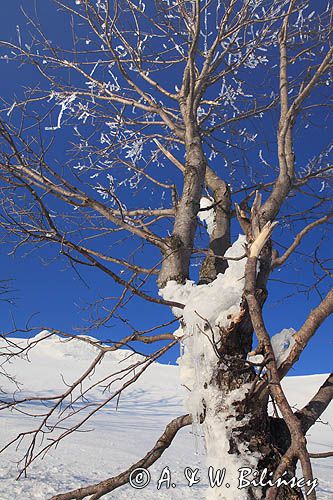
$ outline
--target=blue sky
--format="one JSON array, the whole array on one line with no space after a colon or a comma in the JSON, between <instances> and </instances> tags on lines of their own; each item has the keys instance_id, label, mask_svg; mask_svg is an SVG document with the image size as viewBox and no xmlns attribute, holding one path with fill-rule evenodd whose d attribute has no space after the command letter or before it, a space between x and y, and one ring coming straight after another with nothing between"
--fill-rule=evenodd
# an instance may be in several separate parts
<instances>
[{"instance_id":1,"label":"blue sky","mask_svg":"<svg viewBox=\"0 0 333 500\"><path fill-rule=\"evenodd\" d=\"M29 318L31 326L49 326L72 332L74 327L85 327L89 320L89 306L96 298L112 295L113 283L101 274L85 270L82 273L82 279L75 273L64 257L60 257L56 250L49 247L41 251L31 251L30 247L18 250L14 256L9 256L10 247L4 242L0 248L1 279L10 279L13 290L10 295L14 301L11 305L4 301L0 302L1 320L0 329L4 332L11 330L14 323L19 328L24 328ZM297 255L283 270L274 272L270 286L270 296L265 308L265 318L269 331L273 334L286 327L298 328L302 323L311 309L318 304L319 298L316 293L304 294L300 282L312 283L312 271L301 255ZM294 375L329 372L332 368L332 333L333 321L330 317L319 330L290 374ZM45 85L31 66L27 65L18 68L15 64L1 60L1 72L5 77L0 79L0 92L6 99L13 100L22 93L23 87L35 84ZM3 39L17 40L18 26L22 37L25 31L25 20L19 9L20 4L32 12L35 1L10 0L2 9L1 31ZM129 319L144 328L148 328L159 322L171 320L170 312L163 306L152 307L143 301L133 301L128 304L127 313ZM327 131L318 126L298 136L297 144L304 156L310 156L314 146L318 149L328 141ZM63 26L63 17L54 10L49 0L36 2L40 17L47 26L50 37L58 37ZM91 334L100 338L118 339L127 328L118 324L112 327L99 329ZM61 162L66 156L66 133L58 137L52 154ZM305 241L302 252L312 254L323 233L317 231ZM179 349L175 348L162 358L164 362L174 363ZM332 247L329 237L325 232L324 251ZM286 244L291 242L290 235L284 234L282 241ZM64 30L61 34L68 43L70 34ZM239 230L234 227L234 234ZM293 282L291 285L282 282Z\"/></svg>"}]
</instances>

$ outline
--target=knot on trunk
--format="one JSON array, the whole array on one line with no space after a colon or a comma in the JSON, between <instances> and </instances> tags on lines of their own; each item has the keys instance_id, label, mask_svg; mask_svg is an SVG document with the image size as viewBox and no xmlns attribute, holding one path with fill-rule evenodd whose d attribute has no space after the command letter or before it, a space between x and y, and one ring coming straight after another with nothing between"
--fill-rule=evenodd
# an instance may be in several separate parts
<instances>
[{"instance_id":1,"label":"knot on trunk","mask_svg":"<svg viewBox=\"0 0 333 500\"><path fill-rule=\"evenodd\" d=\"M168 250L164 253L168 253L171 250L176 251L180 249L185 245L180 237L180 236L173 234L165 239L166 244L168 248Z\"/></svg>"}]
</instances>

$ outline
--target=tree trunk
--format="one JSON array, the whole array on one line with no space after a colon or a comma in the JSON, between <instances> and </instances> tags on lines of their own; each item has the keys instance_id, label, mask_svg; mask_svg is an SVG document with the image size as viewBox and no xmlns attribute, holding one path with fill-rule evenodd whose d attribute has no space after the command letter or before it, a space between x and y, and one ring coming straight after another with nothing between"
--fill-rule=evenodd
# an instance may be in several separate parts
<instances>
[{"instance_id":1,"label":"tree trunk","mask_svg":"<svg viewBox=\"0 0 333 500\"><path fill-rule=\"evenodd\" d=\"M250 392L257 375L254 368L245 361L252 348L253 329L245 300L238 315L226 329L207 324L200 316L201 327L194 323L184 326L185 352L181 367L186 375L193 370L189 378L190 388L183 379L183 384L190 390L188 408L195 423L201 422L206 446L207 465L220 470L226 469L226 478L221 487L209 488L207 495L208 500L251 500L265 498L268 487L251 486L238 490L239 469L248 467L259 474L267 468L268 472L274 472L290 442L289 431L282 422L267 415L268 400L258 401ZM161 290L171 279L182 285L189 276L190 259L193 248L198 212L205 179L206 162L199 133L191 126L185 133L186 159L183 192L177 207L172 235L166 239L169 249L165 253L158 281ZM212 283L218 274L225 271L227 262L217 258L224 255L230 243L230 194L227 186L222 180L213 191L216 205L216 227L213 232L209 252L200 274L200 283ZM263 306L266 296L266 282L270 270L271 248L267 247L263 254L257 283ZM278 500L295 500L303 498L302 493L296 488L281 486L278 491ZM188 365L188 356L194 360L194 366ZM295 471L295 463L288 472L293 476ZM259 479L253 476L249 479Z\"/></svg>"},{"instance_id":2,"label":"tree trunk","mask_svg":"<svg viewBox=\"0 0 333 500\"><path fill-rule=\"evenodd\" d=\"M207 450L207 466L211 465L216 469L226 467L226 477L225 481L232 485L228 490L224 484L219 488L210 489L207 493L207 500L252 500L265 498L268 487L256 487L252 486L239 490L235 489L240 478L238 469L248 467L259 472L256 480L265 469L269 469L265 480L271 479L269 472L274 472L282 456L288 448L290 443L290 435L285 422L281 419L269 417L267 409L267 401L259 401L251 396L251 388L256 376L254 369L246 363L246 357L252 342L252 326L245 307L243 308L239 323L220 333L222 341L219 350L219 356L213 376L207 390L209 394L203 404L205 411L203 427ZM302 499L303 495L300 489L282 485L278 490L277 500L295 500ZM284 478L290 478L295 476L295 464L292 464ZM213 387L218 395L218 404L211 397ZM227 442L221 442L221 429L225 431L223 437ZM220 429L220 433L215 432Z\"/></svg>"},{"instance_id":3,"label":"tree trunk","mask_svg":"<svg viewBox=\"0 0 333 500\"><path fill-rule=\"evenodd\" d=\"M165 240L168 245L168 249L163 256L164 258L158 280L159 288L163 288L169 280L174 280L180 283L184 283L189 276L189 267L197 221L197 216L200 206L200 200L204 184L206 165L206 160L202 148L201 139L198 133L187 136L185 141L186 153L183 192L176 209L175 221L172 235Z\"/></svg>"}]
</instances>

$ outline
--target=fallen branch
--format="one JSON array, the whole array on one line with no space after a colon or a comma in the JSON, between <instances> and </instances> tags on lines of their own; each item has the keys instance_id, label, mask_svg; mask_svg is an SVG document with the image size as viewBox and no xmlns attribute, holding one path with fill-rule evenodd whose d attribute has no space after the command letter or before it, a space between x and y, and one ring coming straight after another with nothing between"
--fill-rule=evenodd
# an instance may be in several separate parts
<instances>
[{"instance_id":1,"label":"fallen branch","mask_svg":"<svg viewBox=\"0 0 333 500\"><path fill-rule=\"evenodd\" d=\"M82 488L77 489L66 493L53 496L50 500L79 500L91 495L91 500L95 500L129 482L130 477L135 478L135 469L148 468L156 462L167 448L169 447L177 433L181 428L192 423L192 417L188 414L176 418L167 425L164 432L159 438L153 448L140 460L125 471L116 476L110 478L98 483Z\"/></svg>"}]
</instances>

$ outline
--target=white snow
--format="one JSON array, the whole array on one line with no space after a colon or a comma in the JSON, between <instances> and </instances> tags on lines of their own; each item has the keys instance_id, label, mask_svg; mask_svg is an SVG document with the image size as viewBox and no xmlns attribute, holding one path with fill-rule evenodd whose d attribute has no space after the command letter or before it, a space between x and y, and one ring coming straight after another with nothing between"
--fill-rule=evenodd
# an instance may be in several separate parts
<instances>
[{"instance_id":1,"label":"white snow","mask_svg":"<svg viewBox=\"0 0 333 500\"><path fill-rule=\"evenodd\" d=\"M28 472L28 477L16 482L17 470L16 462L22 454L22 447L17 451L12 448L0 455L1 500L14 500L18 499L45 500L58 493L90 484L118 474L147 453L151 449L169 421L185 412L177 367L154 363L133 386L123 393L117 409L115 402L103 408L92 420L87 422L82 430L94 432L79 432L70 436L41 460L37 460ZM192 430L190 426L181 430L170 447L150 470L151 482L146 488L139 490L127 485L105 496L106 500L123 500L127 499L144 500L203 500L207 487L207 468L204 457L195 453ZM54 396L63 387L62 376L69 384L84 371L96 354L96 348L79 340L65 341L53 336L38 344L29 352L29 359L15 357L5 368L22 383L21 390L22 394L37 395L42 391L44 395ZM325 374L312 376L287 378L283 384L293 406L300 408L313 396L325 379ZM333 450L332 408L327 408L320 421L309 431L308 440L310 449L313 453ZM31 419L22 413L6 411L1 411L0 448L22 430L36 426L36 419ZM332 468L333 459L313 460L315 476L319 479L317 494L318 500L329 500L333 494ZM129 365L134 361L130 351L123 350L109 353L97 368L96 373L92 375L91 382ZM172 481L177 486L168 488L164 485L157 491L157 482L165 466L170 468ZM184 474L185 467L198 468L200 483L189 487ZM45 411L45 406L32 401L23 408L36 414ZM14 386L1 376L0 387L8 397ZM231 479L232 465L228 454L223 457L227 480ZM105 395L101 387L95 387L90 397L100 402ZM27 340L10 339L23 348L27 345ZM44 332L30 341L30 345L48 333ZM0 351L4 353L4 342L0 340ZM135 362L143 359L138 355L134 355ZM222 486L228 500L228 490ZM223 454L223 447L218 451Z\"/></svg>"},{"instance_id":2,"label":"white snow","mask_svg":"<svg viewBox=\"0 0 333 500\"><path fill-rule=\"evenodd\" d=\"M198 213L198 217L200 221L205 223L207 227L207 233L211 236L214 230L216 222L215 219L215 212L214 208L209 208L211 209L200 211ZM200 209L205 209L212 206L214 204L214 200L211 198L205 197L201 197L200 202Z\"/></svg>"},{"instance_id":3,"label":"white snow","mask_svg":"<svg viewBox=\"0 0 333 500\"><path fill-rule=\"evenodd\" d=\"M173 308L174 315L178 317L182 316L186 325L199 325L203 328L205 323L208 321L213 325L226 326L229 321L229 316L238 313L244 284L244 275L246 259L240 260L228 260L228 267L225 274L219 274L215 280L210 284L196 285L193 281L187 280L184 285L180 284L175 281L169 281L165 287L160 290L160 294L164 299L176 301L185 304L184 310ZM239 258L245 254L244 246L246 242L245 236L239 235L238 239L227 251L225 255L228 258ZM185 327L183 334L188 333ZM178 330L176 336L181 336Z\"/></svg>"},{"instance_id":4,"label":"white snow","mask_svg":"<svg viewBox=\"0 0 333 500\"><path fill-rule=\"evenodd\" d=\"M205 420L203 426L204 431L207 456L207 466L213 466L214 470L221 469L225 464L227 456L228 482L229 486L227 490L207 487L206 496L206 500L247 500L248 497L245 489L241 490L238 489L238 483L239 469L242 467L248 467L256 470L260 455L249 451L246 445L238 443L239 455L228 453L230 448L230 438L235 439L235 429L242 426L246 423L246 419L237 420L235 412L232 403L236 401L242 401L250 388L251 384L225 395L219 394L218 388L210 387L209 390L211 393L205 401L209 401L206 411ZM260 495L260 489L257 489L258 494Z\"/></svg>"},{"instance_id":5,"label":"white snow","mask_svg":"<svg viewBox=\"0 0 333 500\"><path fill-rule=\"evenodd\" d=\"M288 357L289 353L294 345L295 344L295 340L293 336L296 331L292 328L284 329L279 333L271 337L271 342L272 346L277 363L279 367L284 360Z\"/></svg>"},{"instance_id":6,"label":"white snow","mask_svg":"<svg viewBox=\"0 0 333 500\"><path fill-rule=\"evenodd\" d=\"M292 328L286 328L277 334L271 337L271 342L275 357L276 361L278 367L283 363L288 356L291 350L295 343L294 335L296 331ZM249 355L247 359L253 363L257 363L259 364L263 362L263 355L257 355L253 356Z\"/></svg>"}]
</instances>

